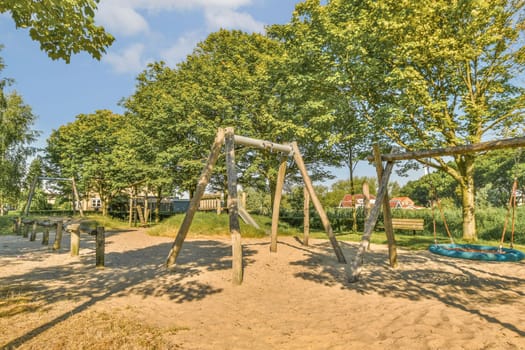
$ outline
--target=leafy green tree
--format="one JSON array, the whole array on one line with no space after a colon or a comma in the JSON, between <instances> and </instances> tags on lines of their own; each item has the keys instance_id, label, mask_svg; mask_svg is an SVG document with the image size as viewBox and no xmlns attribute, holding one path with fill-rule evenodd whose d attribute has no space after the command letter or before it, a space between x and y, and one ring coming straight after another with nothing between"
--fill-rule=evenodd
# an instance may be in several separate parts
<instances>
[{"instance_id":1,"label":"leafy green tree","mask_svg":"<svg viewBox=\"0 0 525 350\"><path fill-rule=\"evenodd\" d=\"M150 65L139 77L136 92L123 103L126 108L140 127L146 139L156 145L147 147L155 150L148 158L159 167L167 170L161 178L170 177L176 187L191 191L195 185L218 128L232 126L237 134L280 143L296 140L301 146L306 139L311 144L312 135L287 97L291 92L285 89L286 72L282 66L284 52L279 42L257 34L247 34L240 31L222 30L212 34L204 41L198 44L194 52L175 68L168 68L161 62ZM263 152L244 147L237 150L236 155L239 172L239 181L243 186L269 190L273 195L279 162L279 153ZM225 179L221 158L211 184L217 189L225 189ZM305 153L305 162L314 163L317 152Z\"/></svg>"},{"instance_id":2,"label":"leafy green tree","mask_svg":"<svg viewBox=\"0 0 525 350\"><path fill-rule=\"evenodd\" d=\"M9 204L13 205L18 202L25 172L26 159L34 150L28 145L35 140L38 135L32 128L35 118L32 113L31 108L24 103L22 97L15 92L4 94L4 88L10 82L4 79L0 81L0 214L3 215L5 206ZM4 66L0 59L0 72Z\"/></svg>"},{"instance_id":3,"label":"leafy green tree","mask_svg":"<svg viewBox=\"0 0 525 350\"><path fill-rule=\"evenodd\" d=\"M102 54L106 52L106 48L110 46L114 40L112 36L104 31L102 27L96 25L94 19L99 0L44 0L40 1L26 0L2 0L0 4L0 13L8 13L14 21L17 28L29 29L29 34L32 39L40 43L40 48L52 59L62 59L69 63L72 55L84 50L94 58L100 59Z\"/></svg>"},{"instance_id":4,"label":"leafy green tree","mask_svg":"<svg viewBox=\"0 0 525 350\"><path fill-rule=\"evenodd\" d=\"M100 196L102 203L102 214L107 215L108 205L113 197L144 177L137 165L137 153L138 147L130 147L130 137L129 128L125 117L107 110L100 110L92 114L82 114L77 116L75 121L62 126L52 132L47 142L47 161L53 168L56 175L62 177L74 177L78 184L79 190L85 195L95 192Z\"/></svg>"},{"instance_id":5,"label":"leafy green tree","mask_svg":"<svg viewBox=\"0 0 525 350\"><path fill-rule=\"evenodd\" d=\"M525 94L514 78L523 72L523 49L519 42L522 35L524 2L515 0L457 1L440 0L432 1L409 0L401 2L393 0L377 1L372 0L358 1L353 0L331 1L324 4L317 0L307 0L297 6L292 22L301 24L321 23L330 33L322 43L323 50L346 53L327 63L344 78L352 79L353 92L351 100L364 106L367 113L360 113L377 131L377 137L384 135L393 143L408 151L477 143L487 137L497 135L503 128L523 122L523 109ZM454 155L452 167L447 158L436 157L419 161L450 175L460 185L463 213L463 238L476 239L474 195L474 171L477 154Z\"/></svg>"},{"instance_id":6,"label":"leafy green tree","mask_svg":"<svg viewBox=\"0 0 525 350\"><path fill-rule=\"evenodd\" d=\"M484 157L476 160L475 178L475 182L479 191L485 193L485 199L488 205L499 207L503 207L507 205L510 197L514 179L518 181L518 190L523 192L525 184L525 158L520 149L516 150L502 150L495 152L490 152Z\"/></svg>"}]
</instances>

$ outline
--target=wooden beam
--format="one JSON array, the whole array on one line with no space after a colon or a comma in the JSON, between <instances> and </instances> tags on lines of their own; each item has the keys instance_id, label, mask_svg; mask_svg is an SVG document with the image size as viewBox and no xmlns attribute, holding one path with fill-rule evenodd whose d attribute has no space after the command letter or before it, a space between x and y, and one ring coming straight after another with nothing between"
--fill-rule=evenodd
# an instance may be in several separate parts
<instances>
[{"instance_id":1,"label":"wooden beam","mask_svg":"<svg viewBox=\"0 0 525 350\"><path fill-rule=\"evenodd\" d=\"M391 267L397 267L397 254L396 243L392 223L392 215L390 207L388 191L388 182L385 190L385 194L383 198L383 216L385 233L387 238L388 245L389 251L389 261ZM375 144L373 148L375 161L376 165L376 171L379 184L382 182L383 172L383 165L382 165L380 149L378 144Z\"/></svg>"},{"instance_id":2,"label":"wooden beam","mask_svg":"<svg viewBox=\"0 0 525 350\"><path fill-rule=\"evenodd\" d=\"M224 139L224 129L219 129L217 133L216 137L206 164L201 173L194 196L190 201L189 206L172 247L168 255L166 262L166 267L172 267L175 265L176 259L181 249L196 211L197 211L201 198L204 193L212 173L214 166L217 161Z\"/></svg>"},{"instance_id":3,"label":"wooden beam","mask_svg":"<svg viewBox=\"0 0 525 350\"><path fill-rule=\"evenodd\" d=\"M511 138L507 139L490 141L473 144L450 147L410 152L398 153L382 154L381 159L384 161L395 161L428 158L439 156L448 156L471 153L487 151L510 148L516 148L525 147L525 137L518 137L516 138ZM368 157L371 162L374 157Z\"/></svg>"},{"instance_id":4,"label":"wooden beam","mask_svg":"<svg viewBox=\"0 0 525 350\"><path fill-rule=\"evenodd\" d=\"M376 224L383 201L387 191L388 182L393 168L394 162L388 162L384 170L377 195L375 204L372 209L369 216L365 222L365 228L359 248L352 264L351 276L349 276L349 282L356 282L359 278L362 268L363 256L369 245L371 235Z\"/></svg>"},{"instance_id":5,"label":"wooden beam","mask_svg":"<svg viewBox=\"0 0 525 350\"><path fill-rule=\"evenodd\" d=\"M237 182L237 172L235 164L235 152L234 129L230 127L225 130L225 147L227 172L228 194L228 201L229 225L232 242L232 280L233 284L238 285L242 284L243 278L242 246L241 241L238 207Z\"/></svg>"},{"instance_id":6,"label":"wooden beam","mask_svg":"<svg viewBox=\"0 0 525 350\"><path fill-rule=\"evenodd\" d=\"M284 145L263 140L257 139L236 135L234 136L235 143L243 145L250 146L262 149L273 151L277 151L288 154L291 154L292 150L292 147L288 145Z\"/></svg>"},{"instance_id":7,"label":"wooden beam","mask_svg":"<svg viewBox=\"0 0 525 350\"><path fill-rule=\"evenodd\" d=\"M333 248L339 262L346 264L346 260L342 251L336 239L329 221L327 216L315 192L310 178L306 170L306 167L296 142L292 142L293 155L294 159L300 171L303 178L304 184L310 194L311 200L320 217L322 223L328 236Z\"/></svg>"},{"instance_id":8,"label":"wooden beam","mask_svg":"<svg viewBox=\"0 0 525 350\"><path fill-rule=\"evenodd\" d=\"M271 237L270 252L277 252L277 243L278 227L280 206L284 184L286 170L287 164L287 158L284 154L281 157L276 184L275 191L272 213Z\"/></svg>"}]
</instances>

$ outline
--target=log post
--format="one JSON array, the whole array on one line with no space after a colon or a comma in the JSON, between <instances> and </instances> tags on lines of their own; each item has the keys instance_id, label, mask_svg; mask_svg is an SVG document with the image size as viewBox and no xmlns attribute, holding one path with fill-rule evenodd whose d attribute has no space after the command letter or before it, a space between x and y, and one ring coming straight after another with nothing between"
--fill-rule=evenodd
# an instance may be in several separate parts
<instances>
[{"instance_id":1,"label":"log post","mask_svg":"<svg viewBox=\"0 0 525 350\"><path fill-rule=\"evenodd\" d=\"M19 235L20 233L20 223L21 218L20 217L16 217L12 219L13 225L13 234L15 235Z\"/></svg>"},{"instance_id":2,"label":"log post","mask_svg":"<svg viewBox=\"0 0 525 350\"><path fill-rule=\"evenodd\" d=\"M308 191L306 187L303 187L304 199L303 212L304 216L303 231L303 245L308 246L309 244L310 221L309 208L310 204L310 200Z\"/></svg>"},{"instance_id":3,"label":"log post","mask_svg":"<svg viewBox=\"0 0 525 350\"><path fill-rule=\"evenodd\" d=\"M278 230L279 216L280 206L284 184L287 162L287 156L283 155L282 154L281 158L277 179L275 191L275 195L273 204L271 232L271 239L270 252L277 252L277 240Z\"/></svg>"},{"instance_id":4,"label":"log post","mask_svg":"<svg viewBox=\"0 0 525 350\"><path fill-rule=\"evenodd\" d=\"M42 245L48 245L49 243L49 226L45 226L44 231L43 229Z\"/></svg>"},{"instance_id":5,"label":"log post","mask_svg":"<svg viewBox=\"0 0 525 350\"><path fill-rule=\"evenodd\" d=\"M326 231L335 253L339 262L346 264L346 260L342 251L336 239L329 221L327 216L315 192L310 178L308 174L302 157L296 142L292 142L293 155L294 159L302 175L305 186L308 190L313 204L319 215Z\"/></svg>"},{"instance_id":6,"label":"log post","mask_svg":"<svg viewBox=\"0 0 525 350\"><path fill-rule=\"evenodd\" d=\"M27 219L25 219L22 221L23 225L23 236L24 238L28 238L29 234L29 230L30 226L33 222L34 221Z\"/></svg>"},{"instance_id":7,"label":"log post","mask_svg":"<svg viewBox=\"0 0 525 350\"><path fill-rule=\"evenodd\" d=\"M97 227L96 230L96 268L104 268L105 243L105 232L104 227Z\"/></svg>"},{"instance_id":8,"label":"log post","mask_svg":"<svg viewBox=\"0 0 525 350\"><path fill-rule=\"evenodd\" d=\"M387 237L388 246L389 250L389 260L390 266L394 268L397 267L397 254L396 243L392 223L392 217L389 200L388 189L388 181L385 187L385 194L383 198L383 211L384 225L385 233ZM373 148L376 167L377 176L380 183L383 176L383 168L379 146L380 145L375 144Z\"/></svg>"},{"instance_id":9,"label":"log post","mask_svg":"<svg viewBox=\"0 0 525 350\"><path fill-rule=\"evenodd\" d=\"M226 128L225 135L225 144L228 188L228 201L229 223L230 231L232 242L232 280L233 284L240 285L243 279L242 252L238 207L237 184L237 171L235 165L235 152L234 148L235 144L234 139L234 128Z\"/></svg>"},{"instance_id":10,"label":"log post","mask_svg":"<svg viewBox=\"0 0 525 350\"><path fill-rule=\"evenodd\" d=\"M380 182L375 204L371 210L369 216L365 222L365 227L361 242L359 246L358 251L353 261L351 275L349 276L349 282L356 282L359 278L362 268L363 256L369 245L371 235L376 224L383 201L387 191L388 182L393 168L393 162L388 162Z\"/></svg>"},{"instance_id":11,"label":"log post","mask_svg":"<svg viewBox=\"0 0 525 350\"><path fill-rule=\"evenodd\" d=\"M194 216L199 206L200 200L210 179L213 169L219 155L221 147L224 141L224 129L220 128L218 131L208 159L206 165L205 165L201 174L193 197L191 200L183 221L180 227L173 245L169 253L166 263L166 267L172 267L175 265L176 259L182 247L182 245L185 239Z\"/></svg>"},{"instance_id":12,"label":"log post","mask_svg":"<svg viewBox=\"0 0 525 350\"><path fill-rule=\"evenodd\" d=\"M73 256L78 256L79 254L80 242L80 225L78 224L72 224L68 226L68 230L70 233L70 255Z\"/></svg>"},{"instance_id":13,"label":"log post","mask_svg":"<svg viewBox=\"0 0 525 350\"><path fill-rule=\"evenodd\" d=\"M35 241L36 239L37 222L35 221L33 221L32 224L32 229L31 234L29 240L31 241Z\"/></svg>"},{"instance_id":14,"label":"log post","mask_svg":"<svg viewBox=\"0 0 525 350\"><path fill-rule=\"evenodd\" d=\"M61 221L57 221L56 224L55 239L53 245L53 250L58 250L61 248L61 244L63 233L63 222Z\"/></svg>"}]
</instances>

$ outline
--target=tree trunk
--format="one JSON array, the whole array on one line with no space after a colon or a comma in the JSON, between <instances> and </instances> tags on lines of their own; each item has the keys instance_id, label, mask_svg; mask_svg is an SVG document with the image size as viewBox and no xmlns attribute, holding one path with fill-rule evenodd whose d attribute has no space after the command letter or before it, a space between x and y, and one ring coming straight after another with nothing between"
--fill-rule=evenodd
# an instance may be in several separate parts
<instances>
[{"instance_id":1,"label":"tree trunk","mask_svg":"<svg viewBox=\"0 0 525 350\"><path fill-rule=\"evenodd\" d=\"M463 158L458 163L458 167L462 177L462 181L460 181L460 186L462 194L462 204L463 226L463 239L470 241L474 241L477 240L476 224L475 219L475 198L474 175L474 157L469 155L461 157Z\"/></svg>"},{"instance_id":2,"label":"tree trunk","mask_svg":"<svg viewBox=\"0 0 525 350\"><path fill-rule=\"evenodd\" d=\"M157 194L155 212L155 222L157 225L160 221L160 209L162 198L162 186L159 186L157 189Z\"/></svg>"}]
</instances>

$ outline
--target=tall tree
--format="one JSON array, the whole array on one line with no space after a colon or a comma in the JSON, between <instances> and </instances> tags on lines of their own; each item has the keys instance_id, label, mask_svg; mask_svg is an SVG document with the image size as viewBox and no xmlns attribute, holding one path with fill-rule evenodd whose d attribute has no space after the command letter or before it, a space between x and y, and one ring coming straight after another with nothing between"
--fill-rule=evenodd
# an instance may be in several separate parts
<instances>
[{"instance_id":1,"label":"tall tree","mask_svg":"<svg viewBox=\"0 0 525 350\"><path fill-rule=\"evenodd\" d=\"M390 141L408 151L476 143L488 137L498 135L502 128L523 121L524 91L514 78L524 72L524 49L519 43L523 26L523 2L518 0L457 1L439 0L376 1L334 0L321 4L320 0L308 0L298 5L293 20L300 24L322 22L330 33L321 44L326 51L337 50L346 54L331 62L330 68L353 81L352 100L364 106L370 113L361 114L377 131L378 136L385 135ZM454 167L450 165L447 158L439 157L421 160L425 164L445 172L460 184L463 210L463 238L476 240L474 196L474 165L477 154L453 156Z\"/></svg>"},{"instance_id":2,"label":"tall tree","mask_svg":"<svg viewBox=\"0 0 525 350\"><path fill-rule=\"evenodd\" d=\"M106 48L110 46L114 40L112 36L104 31L102 27L95 24L95 13L99 0L44 0L40 1L28 0L2 0L0 4L0 13L9 13L13 19L17 28L28 28L30 37L40 43L40 47L51 59L62 59L69 63L72 55L84 50L94 58L100 59L102 54L106 52Z\"/></svg>"},{"instance_id":3,"label":"tall tree","mask_svg":"<svg viewBox=\"0 0 525 350\"><path fill-rule=\"evenodd\" d=\"M136 166L137 154L137 147L130 147L130 138L129 128L125 117L107 110L100 110L92 114L82 114L77 116L75 121L62 126L52 132L47 142L47 160L53 167L57 176L64 177L74 177L77 181L79 189L85 195L96 193L100 196L102 203L102 214L106 215L111 199L132 184L144 178L140 171L140 167Z\"/></svg>"},{"instance_id":4,"label":"tall tree","mask_svg":"<svg viewBox=\"0 0 525 350\"><path fill-rule=\"evenodd\" d=\"M139 76L136 93L123 103L149 141L155 143L155 152L150 159L170 172L176 184L187 190L193 189L218 127L234 126L237 134L280 143L305 140L313 144L312 132L304 124L299 113L287 96L293 94L283 83L287 78L286 70L282 67L284 52L280 43L258 34L247 34L240 31L219 30L199 44L192 54L175 68L169 68L160 63L153 64ZM279 157L276 153L255 151L244 148L237 151L240 184L268 189L274 193ZM213 184L220 189L224 188L224 176L214 176ZM219 170L215 174L224 174Z\"/></svg>"},{"instance_id":5,"label":"tall tree","mask_svg":"<svg viewBox=\"0 0 525 350\"><path fill-rule=\"evenodd\" d=\"M6 78L0 81L0 215L4 213L3 209L6 204L14 204L18 202L25 171L26 159L34 150L28 145L35 140L38 135L32 128L35 118L32 113L31 108L24 103L22 97L15 92L4 94L4 88L9 82ZM0 58L0 73L3 67L3 63Z\"/></svg>"}]
</instances>

